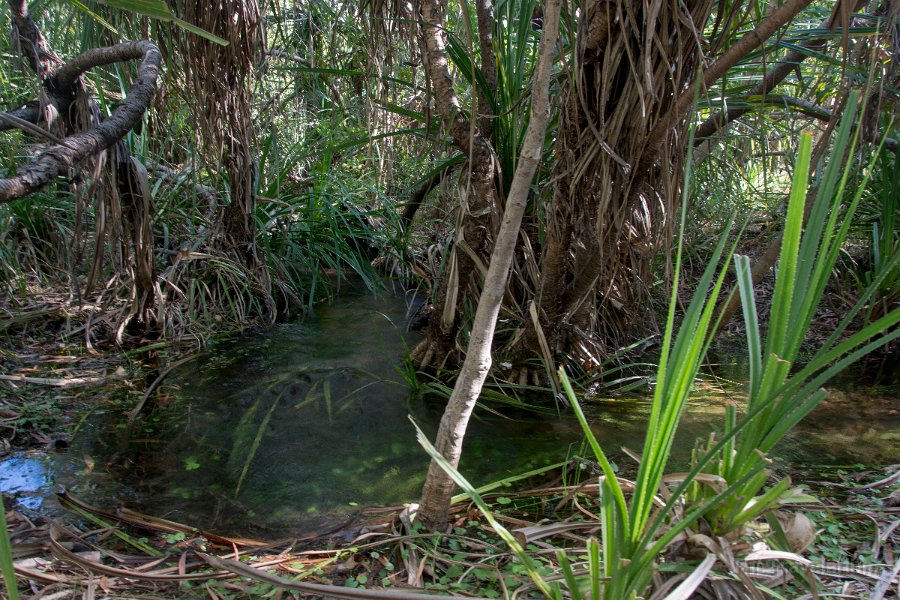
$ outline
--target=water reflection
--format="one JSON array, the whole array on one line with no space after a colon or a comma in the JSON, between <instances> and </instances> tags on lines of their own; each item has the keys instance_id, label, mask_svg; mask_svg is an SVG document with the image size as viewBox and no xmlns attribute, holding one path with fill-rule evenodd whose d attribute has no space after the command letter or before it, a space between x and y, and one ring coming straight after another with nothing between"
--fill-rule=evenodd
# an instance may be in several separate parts
<instances>
[{"instance_id":1,"label":"water reflection","mask_svg":"<svg viewBox=\"0 0 900 600\"><path fill-rule=\"evenodd\" d=\"M34 510L40 509L52 490L51 470L48 465L49 459L45 454L22 454L0 461L0 492L11 497L19 506Z\"/></svg>"},{"instance_id":2,"label":"water reflection","mask_svg":"<svg viewBox=\"0 0 900 600\"><path fill-rule=\"evenodd\" d=\"M285 325L261 339L232 341L169 376L160 399L130 428L116 414L90 421L73 444L72 457L89 456L97 468L86 474L76 461L60 469L76 475L68 480L73 492L90 498L119 499L136 509L220 531L247 533L319 527L366 505L399 503L416 498L427 470L427 456L417 443L408 414L433 438L442 407L410 399L409 389L399 370L411 339L405 328L406 306L396 299L361 296L319 308L314 318L302 324ZM475 483L484 483L564 459L578 433L568 425L547 430L546 421L497 419L479 411L467 437L463 468Z\"/></svg>"},{"instance_id":3,"label":"water reflection","mask_svg":"<svg viewBox=\"0 0 900 600\"><path fill-rule=\"evenodd\" d=\"M99 415L84 426L69 455L54 464L57 479L86 500L108 507L119 500L136 509L223 533L258 534L315 529L342 519L361 506L399 503L417 498L428 464L406 416L411 414L432 438L442 407L411 400L399 367L411 339L405 330L406 305L398 299L357 296L318 309L315 317L302 324L284 325L262 338L233 340L170 375L154 404L129 428L120 414ZM889 394L881 399L835 392L781 447L778 454L795 463L896 461L900 415ZM527 415L507 420L478 410L466 438L462 471L477 485L565 459L579 450L580 431L573 418ZM644 398L596 399L586 408L601 444L625 466L621 446L640 452L650 402ZM740 387L700 384L675 444L671 467L678 470L688 463L694 440L720 428L726 404L740 402Z\"/></svg>"}]
</instances>

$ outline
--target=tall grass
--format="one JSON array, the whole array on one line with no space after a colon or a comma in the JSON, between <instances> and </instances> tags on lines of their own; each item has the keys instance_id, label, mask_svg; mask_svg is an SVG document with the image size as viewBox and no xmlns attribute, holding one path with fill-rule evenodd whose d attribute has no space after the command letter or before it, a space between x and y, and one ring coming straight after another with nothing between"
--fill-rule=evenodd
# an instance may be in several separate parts
<instances>
[{"instance_id":1,"label":"tall grass","mask_svg":"<svg viewBox=\"0 0 900 600\"><path fill-rule=\"evenodd\" d=\"M626 499L624 489L604 451L592 432L564 370L559 371L560 381L603 473L600 480L601 560L592 564L589 592L592 598L621 599L634 598L645 590L654 574L654 562L671 541L695 520L706 506L682 519L675 519L675 512L669 512L664 519L652 518L662 501L658 496L678 426L692 386L712 339L715 305L723 285L726 269L719 264L728 240L727 231L720 239L703 274L677 331L675 323L680 271L683 252L683 235L679 237L675 264L676 268L649 419L641 461L630 499ZM683 198L680 231L685 231L687 198ZM688 161L684 195L688 193L692 165ZM708 570L712 565L704 563L703 568Z\"/></svg>"},{"instance_id":2,"label":"tall grass","mask_svg":"<svg viewBox=\"0 0 900 600\"><path fill-rule=\"evenodd\" d=\"M768 480L766 455L797 423L825 398L825 392L819 387L855 360L900 336L900 309L895 309L846 336L847 330L898 263L896 256L870 284L856 304L849 309L837 327L800 369L796 367L806 335L810 328L866 187L875 159L870 162L856 190L848 193L846 188L855 164L853 154L859 129L853 137L853 118L845 118L839 129L806 223L803 219L811 148L811 136L803 134L793 181L768 328L764 336L759 324L748 257L735 256L735 264L742 303L749 363L748 400L745 416L739 422L734 411L728 411L725 436L732 436L715 457L712 470L730 484L746 480L727 500L718 504L708 515L715 532L727 534L776 505L788 493L789 479L782 480L760 495ZM853 93L847 101L846 115L857 115L859 96Z\"/></svg>"},{"instance_id":3,"label":"tall grass","mask_svg":"<svg viewBox=\"0 0 900 600\"><path fill-rule=\"evenodd\" d=\"M900 270L895 259L900 250L900 229L897 224L900 219L900 160L891 152L882 152L879 157L865 194L858 209L859 217L856 235L862 238L860 245L863 251L848 250L839 265L839 270L845 275L840 285L847 295L845 301L852 303L876 280L880 280L877 290L860 317L867 322L882 315L900 300Z\"/></svg>"}]
</instances>

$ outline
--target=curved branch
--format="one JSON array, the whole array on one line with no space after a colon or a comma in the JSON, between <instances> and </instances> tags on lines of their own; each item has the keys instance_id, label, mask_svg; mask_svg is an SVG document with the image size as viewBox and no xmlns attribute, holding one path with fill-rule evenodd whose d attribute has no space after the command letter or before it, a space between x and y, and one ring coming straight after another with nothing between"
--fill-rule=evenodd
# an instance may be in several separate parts
<instances>
[{"instance_id":1,"label":"curved branch","mask_svg":"<svg viewBox=\"0 0 900 600\"><path fill-rule=\"evenodd\" d=\"M764 74L762 79L755 87L743 94L743 98L748 98L767 95L792 72L797 69L798 65L814 52L822 48L828 42L825 37L807 42L801 49L791 51L769 71ZM700 144L716 133L722 128L752 110L752 107L722 110L712 115L697 127L695 134L695 146ZM831 29L837 18L836 10L830 17L818 25L817 29ZM866 0L857 0L852 10L860 10L864 5Z\"/></svg>"},{"instance_id":2,"label":"curved branch","mask_svg":"<svg viewBox=\"0 0 900 600\"><path fill-rule=\"evenodd\" d=\"M148 41L133 41L106 48L91 50L81 55L62 68L61 73L73 65L72 69L82 74L87 67L143 58L136 78L129 91L126 100L116 108L112 116L93 129L68 136L60 143L49 147L19 170L17 176L0 179L0 202L8 202L34 192L52 181L66 169L81 161L111 146L127 134L140 120L148 108L155 92L161 61L161 54L156 45Z\"/></svg>"},{"instance_id":3,"label":"curved branch","mask_svg":"<svg viewBox=\"0 0 900 600\"><path fill-rule=\"evenodd\" d=\"M764 96L770 92L793 71L798 67L799 63L809 55L797 50L793 50L775 67L764 75L762 81L744 95L745 98ZM730 123L753 110L752 107L723 109L707 118L697 128L695 134L695 145L699 145ZM814 51L824 46L826 40L822 39L809 43L803 47L809 51Z\"/></svg>"},{"instance_id":4,"label":"curved branch","mask_svg":"<svg viewBox=\"0 0 900 600\"><path fill-rule=\"evenodd\" d=\"M659 147L675 123L685 115L692 105L698 86L702 90L708 88L740 60L761 45L779 29L793 19L798 13L809 5L812 0L788 0L757 27L734 44L715 62L703 72L699 78L681 94L673 106L654 128L648 137L647 148L647 156L654 158Z\"/></svg>"},{"instance_id":5,"label":"curved branch","mask_svg":"<svg viewBox=\"0 0 900 600\"><path fill-rule=\"evenodd\" d=\"M0 113L0 132L6 131L12 129L23 129L18 122L25 122L34 125L38 122L40 111L38 104L33 102L20 107L6 112Z\"/></svg>"},{"instance_id":6,"label":"curved branch","mask_svg":"<svg viewBox=\"0 0 900 600\"><path fill-rule=\"evenodd\" d=\"M805 115L811 118L823 121L830 121L833 117L833 111L809 101L799 98L786 95L775 95L768 96L759 100L760 104L765 105L792 108Z\"/></svg>"},{"instance_id":7,"label":"curved branch","mask_svg":"<svg viewBox=\"0 0 900 600\"><path fill-rule=\"evenodd\" d=\"M741 116L765 106L775 106L783 108L792 108L801 114L820 121L829 121L834 117L834 113L823 106L800 98L780 94L775 96L766 96L762 98L747 99L751 106L743 106L739 108L731 108L721 113L728 123ZM739 113L733 117L732 113ZM696 142L694 146L700 146Z\"/></svg>"},{"instance_id":8,"label":"curved branch","mask_svg":"<svg viewBox=\"0 0 900 600\"><path fill-rule=\"evenodd\" d=\"M112 46L90 49L73 58L59 68L54 75L55 83L59 89L66 90L72 88L78 78L88 71L93 68L134 60L146 55L148 50L143 44L149 44L158 52L154 43L143 41L125 42ZM138 76L139 80L141 76L139 72Z\"/></svg>"},{"instance_id":9,"label":"curved branch","mask_svg":"<svg viewBox=\"0 0 900 600\"><path fill-rule=\"evenodd\" d=\"M835 118L834 112L824 107L803 99L785 95L774 95L762 98L757 101L759 106L767 105L791 108L802 114L819 121L828 122ZM885 137L874 131L865 131L863 136L876 146L884 140L884 148L893 153L897 153L898 147L898 140L891 137ZM723 125L731 122L743 115L756 109L756 105L747 107L735 108L717 113L718 118L724 119ZM694 144L697 146L710 140L708 138ZM706 153L702 153L705 159Z\"/></svg>"}]
</instances>

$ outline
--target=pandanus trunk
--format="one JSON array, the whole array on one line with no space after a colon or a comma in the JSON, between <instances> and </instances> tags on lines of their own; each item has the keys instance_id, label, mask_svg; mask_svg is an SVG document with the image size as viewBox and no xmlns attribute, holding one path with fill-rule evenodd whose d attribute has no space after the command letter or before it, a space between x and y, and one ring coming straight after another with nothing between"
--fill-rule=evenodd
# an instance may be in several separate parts
<instances>
[{"instance_id":1,"label":"pandanus trunk","mask_svg":"<svg viewBox=\"0 0 900 600\"><path fill-rule=\"evenodd\" d=\"M106 272L104 264L109 258L116 274L131 282L132 301L126 315L117 325L117 341L121 343L126 326L130 333L151 337L157 334L152 230L150 224L152 201L144 167L131 156L122 140L147 111L156 89L161 57L156 45L148 41L132 41L87 51L64 63L56 55L29 14L26 0L8 0L13 24L11 33L25 60L41 81L39 102L17 111L14 117L50 131L57 140L20 167L13 176L0 178L0 203L24 197L57 180L58 176L77 168L84 170L87 185L72 181L69 189L77 200L76 230L71 241L76 265L82 260L83 247L79 241L82 212L93 203L97 215L92 266L86 283L78 295L90 296ZM96 102L90 98L81 77L92 69L140 59L140 66L126 98L113 114L102 120Z\"/></svg>"},{"instance_id":2,"label":"pandanus trunk","mask_svg":"<svg viewBox=\"0 0 900 600\"><path fill-rule=\"evenodd\" d=\"M650 144L650 134L692 82L702 58L698 30L706 20L713 4L707 0L682 3L612 0L595 0L583 3L577 35L577 57L563 90L553 176L556 184L546 224L547 239L543 249L541 279L537 300L539 320L554 356L572 352L585 367L591 367L604 357L608 344L622 341L624 335L639 332L652 323L644 306L652 257L664 246L669 234L667 217L680 191L686 119L676 120L657 147ZM537 332L532 326L524 338L522 351L529 352L537 347Z\"/></svg>"},{"instance_id":3,"label":"pandanus trunk","mask_svg":"<svg viewBox=\"0 0 900 600\"><path fill-rule=\"evenodd\" d=\"M229 41L226 47L191 33L182 33L181 50L185 58L185 69L188 80L186 98L194 108L192 113L197 122L197 131L207 159L218 169L224 170L229 184L229 200L220 210L218 223L223 249L233 252L238 260L266 280L260 282L264 290L268 290L268 280L256 247L254 225L256 160L254 150L254 126L251 108L251 89L255 65L263 40L260 8L256 0L224 0L208 1L190 0L184 3L183 14L186 21Z\"/></svg>"},{"instance_id":4,"label":"pandanus trunk","mask_svg":"<svg viewBox=\"0 0 900 600\"><path fill-rule=\"evenodd\" d=\"M438 0L422 0L420 7L426 59L425 67L434 95L434 103L456 147L468 157L468 178L458 211L456 232L449 253L425 339L412 353L417 364L422 367L443 362L455 349L461 311L467 298L477 298L481 282L481 272L476 261L483 261L489 254L499 221L494 154L489 134L491 116L483 98L479 104L479 128L463 115L450 73L444 35L442 8ZM488 2L481 0L478 17L486 19L491 18ZM478 24L483 36L490 36L491 24Z\"/></svg>"}]
</instances>

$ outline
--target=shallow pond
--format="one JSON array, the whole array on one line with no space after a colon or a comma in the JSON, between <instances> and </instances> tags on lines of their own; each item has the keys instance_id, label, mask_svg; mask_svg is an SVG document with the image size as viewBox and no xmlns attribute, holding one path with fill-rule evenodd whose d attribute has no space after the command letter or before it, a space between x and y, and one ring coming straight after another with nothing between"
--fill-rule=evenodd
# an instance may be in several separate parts
<instances>
[{"instance_id":1,"label":"shallow pond","mask_svg":"<svg viewBox=\"0 0 900 600\"><path fill-rule=\"evenodd\" d=\"M121 501L131 508L221 533L271 535L312 531L340 521L359 507L399 503L416 499L429 462L417 442L408 414L433 438L440 416L440 402L413 400L403 374L403 357L417 336L406 331L407 307L403 300L354 294L317 309L315 316L301 323L284 325L261 337L229 340L170 374L152 403L131 426L120 412L96 413L82 426L68 453L47 457L15 457L0 465L0 489L17 494L26 507L38 508L51 491L63 486L86 501L105 507ZM789 466L898 461L900 415L895 396L867 389L834 392L778 450ZM580 430L571 416L522 414L504 419L480 408L469 428L461 470L474 484L482 484L560 461L580 452ZM587 409L597 437L615 457L621 445L640 451L649 403L645 398L593 399ZM721 427L725 404L740 400L739 386L701 383L680 430L672 466L685 465L695 439ZM733 378L740 367L726 366L712 370Z\"/></svg>"}]
</instances>

